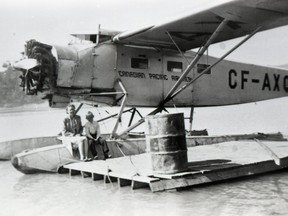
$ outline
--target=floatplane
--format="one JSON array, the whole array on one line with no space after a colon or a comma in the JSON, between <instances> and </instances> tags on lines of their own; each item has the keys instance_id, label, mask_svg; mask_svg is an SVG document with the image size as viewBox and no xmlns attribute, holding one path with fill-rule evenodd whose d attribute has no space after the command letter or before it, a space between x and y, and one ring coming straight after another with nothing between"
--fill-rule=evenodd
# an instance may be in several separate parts
<instances>
[{"instance_id":1,"label":"floatplane","mask_svg":"<svg viewBox=\"0 0 288 216\"><path fill-rule=\"evenodd\" d=\"M101 104L120 107L116 123L111 133L111 139L117 142L122 142L120 138L124 136L145 121L145 117L134 123L132 121L138 107L156 107L148 116L157 114L170 107L186 107L191 108L190 125L193 118L193 108L198 107L204 107L230 105L247 103L288 96L288 71L283 69L268 67L225 60L225 58L257 33L282 26L288 25L288 2L281 0L236 0L223 3L162 24L149 26L132 31L121 32L99 28L92 34L71 34L85 43L73 43L66 46L50 45L33 40L28 41L25 46L25 52L26 58L14 64L15 68L22 71L21 84L26 95L36 95L40 92L45 94L45 99L48 99L51 107L64 107L72 101L95 106ZM22 171L28 173L36 169L34 161L41 156L35 156L37 149L19 154L13 159L13 165ZM242 40L220 58L210 57L207 53L210 45L242 36ZM57 159L53 152L54 161L58 166L75 161L63 146L59 147L55 146L43 147L51 151L57 149ZM124 131L118 132L118 126L126 107L133 109L129 125ZM128 140L128 148L129 152L135 143ZM33 161L34 167L29 167L26 163ZM55 167L49 167L48 170L55 171ZM145 148L140 152L133 152L137 154L145 152ZM61 160L60 154L64 155ZM47 152L45 158L47 160Z\"/></svg>"}]
</instances>

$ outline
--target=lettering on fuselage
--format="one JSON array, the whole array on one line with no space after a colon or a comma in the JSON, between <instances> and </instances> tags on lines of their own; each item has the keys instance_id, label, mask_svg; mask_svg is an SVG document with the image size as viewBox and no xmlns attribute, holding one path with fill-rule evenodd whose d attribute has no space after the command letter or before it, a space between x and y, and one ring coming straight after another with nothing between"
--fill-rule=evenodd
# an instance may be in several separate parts
<instances>
[{"instance_id":1,"label":"lettering on fuselage","mask_svg":"<svg viewBox=\"0 0 288 216\"><path fill-rule=\"evenodd\" d=\"M149 73L149 77L150 79L163 80L168 80L168 79L167 75L163 74L157 74Z\"/></svg>"},{"instance_id":2,"label":"lettering on fuselage","mask_svg":"<svg viewBox=\"0 0 288 216\"><path fill-rule=\"evenodd\" d=\"M245 89L246 86L250 83L257 85L260 85L261 90L266 91L280 91L282 86L287 93L288 91L288 77L286 74L281 80L281 78L280 74L271 74L265 73L263 77L263 79L249 78L250 72L245 70L243 70L239 73L237 73L237 71L233 69L232 68L229 72L228 79L228 84L231 89L237 89L235 88Z\"/></svg>"},{"instance_id":3,"label":"lettering on fuselage","mask_svg":"<svg viewBox=\"0 0 288 216\"><path fill-rule=\"evenodd\" d=\"M178 81L180 77L181 76L177 76L173 75L171 77L172 81ZM186 77L185 76L184 81L189 82L193 79L190 77Z\"/></svg>"},{"instance_id":4,"label":"lettering on fuselage","mask_svg":"<svg viewBox=\"0 0 288 216\"><path fill-rule=\"evenodd\" d=\"M169 76L166 74L149 73L146 77L146 74L142 72L138 72L124 71L118 71L118 73L120 77L124 77L140 79L149 79L147 78L154 80L159 80L167 81L169 80ZM172 75L170 77L171 81L175 81L179 80L180 76ZM185 77L184 82L189 82L193 79L190 77Z\"/></svg>"},{"instance_id":5,"label":"lettering on fuselage","mask_svg":"<svg viewBox=\"0 0 288 216\"><path fill-rule=\"evenodd\" d=\"M146 78L145 73L137 72L120 71L119 71L118 72L121 78L122 77L128 77L137 78L144 79Z\"/></svg>"}]
</instances>

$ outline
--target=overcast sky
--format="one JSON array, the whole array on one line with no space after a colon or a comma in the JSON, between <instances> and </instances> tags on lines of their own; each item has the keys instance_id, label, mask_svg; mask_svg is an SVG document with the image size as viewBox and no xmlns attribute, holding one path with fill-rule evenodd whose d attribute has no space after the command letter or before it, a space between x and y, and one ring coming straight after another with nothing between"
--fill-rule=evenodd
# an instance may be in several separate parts
<instances>
[{"instance_id":1,"label":"overcast sky","mask_svg":"<svg viewBox=\"0 0 288 216\"><path fill-rule=\"evenodd\" d=\"M100 23L103 28L123 31L140 28L148 25L161 23L183 15L188 14L200 8L205 8L209 4L218 4L226 1L218 0L145 0L51 0L46 1L32 0L1 0L0 15L0 26L1 30L0 39L0 63L6 60L14 61L20 58L20 53L23 49L25 41L31 39L35 39L45 43L54 44L67 44L71 38L69 34L74 32L93 31L97 32L97 27ZM230 56L227 58L244 62L267 65L279 65L288 63L287 55L288 41L288 27L282 27L277 29L258 34ZM210 55L219 56L231 48L235 41L215 44L209 51Z\"/></svg>"}]
</instances>

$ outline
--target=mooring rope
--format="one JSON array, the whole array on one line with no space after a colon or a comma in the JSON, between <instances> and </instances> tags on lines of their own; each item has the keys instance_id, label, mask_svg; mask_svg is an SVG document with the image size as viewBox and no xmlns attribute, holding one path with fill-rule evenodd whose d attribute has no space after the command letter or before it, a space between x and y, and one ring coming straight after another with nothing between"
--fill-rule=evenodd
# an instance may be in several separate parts
<instances>
[{"instance_id":1,"label":"mooring rope","mask_svg":"<svg viewBox=\"0 0 288 216\"><path fill-rule=\"evenodd\" d=\"M111 169L110 171L108 164L107 166L107 175L106 175L109 181L112 186L113 187L114 187L113 183L110 177L109 172L111 172Z\"/></svg>"},{"instance_id":2,"label":"mooring rope","mask_svg":"<svg viewBox=\"0 0 288 216\"><path fill-rule=\"evenodd\" d=\"M133 175L133 176L137 175L140 176L139 170L135 165L132 160L131 154L130 156L129 154L129 160L132 165L134 168L136 172L137 173ZM115 141L117 147L121 153L126 159L128 156L126 155L125 154L121 149L118 142Z\"/></svg>"}]
</instances>

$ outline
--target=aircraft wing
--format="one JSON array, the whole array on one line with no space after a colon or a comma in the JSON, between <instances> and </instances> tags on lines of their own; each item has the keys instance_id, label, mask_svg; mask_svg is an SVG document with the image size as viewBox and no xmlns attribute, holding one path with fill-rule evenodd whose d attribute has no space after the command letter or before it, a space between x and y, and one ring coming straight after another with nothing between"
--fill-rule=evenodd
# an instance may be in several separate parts
<instances>
[{"instance_id":1,"label":"aircraft wing","mask_svg":"<svg viewBox=\"0 0 288 216\"><path fill-rule=\"evenodd\" d=\"M199 47L206 41L224 19L229 21L223 30L219 34L215 40L214 43L236 38L247 35L253 31L258 27L261 26L261 31L270 29L288 24L288 0L231 0L226 2L192 14L176 20L159 25L152 26L134 31L120 33L113 38L113 41L118 43L169 48L176 49L176 48L169 36L169 33L179 47L183 51Z\"/></svg>"}]
</instances>

